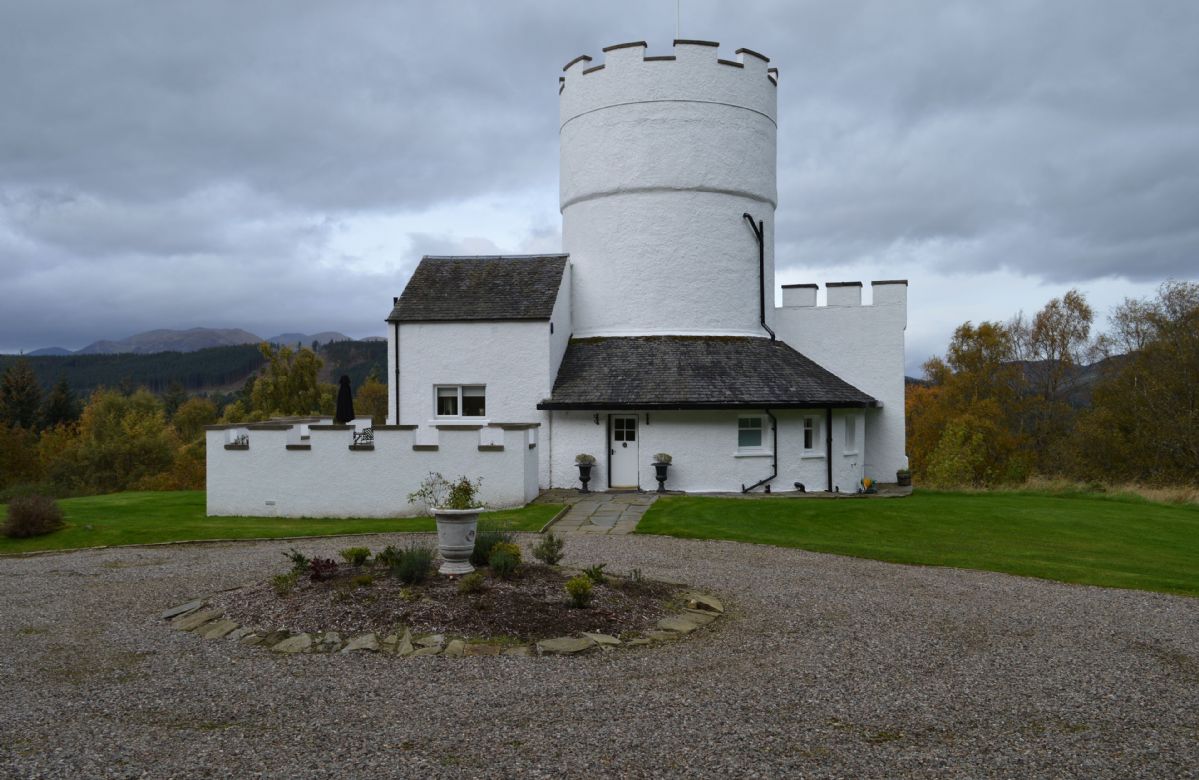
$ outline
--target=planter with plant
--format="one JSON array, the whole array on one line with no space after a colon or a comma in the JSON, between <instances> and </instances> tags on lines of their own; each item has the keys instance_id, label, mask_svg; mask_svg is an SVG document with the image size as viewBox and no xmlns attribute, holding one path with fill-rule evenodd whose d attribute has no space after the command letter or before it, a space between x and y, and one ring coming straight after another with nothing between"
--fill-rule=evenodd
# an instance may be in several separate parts
<instances>
[{"instance_id":1,"label":"planter with plant","mask_svg":"<svg viewBox=\"0 0 1199 780\"><path fill-rule=\"evenodd\" d=\"M575 463L579 470L582 487L580 492L585 493L589 493L588 484L591 478L591 471L596 462L596 458L592 455L584 453L576 455Z\"/></svg>"},{"instance_id":2,"label":"planter with plant","mask_svg":"<svg viewBox=\"0 0 1199 780\"><path fill-rule=\"evenodd\" d=\"M897 479L897 485L903 487L911 486L911 473L909 469L905 468L897 469L896 475Z\"/></svg>"},{"instance_id":3,"label":"planter with plant","mask_svg":"<svg viewBox=\"0 0 1199 780\"><path fill-rule=\"evenodd\" d=\"M672 456L667 453L658 453L654 455L653 465L655 470L655 478L659 484L657 492L662 493L666 493L665 485L668 469L672 462Z\"/></svg>"},{"instance_id":4,"label":"planter with plant","mask_svg":"<svg viewBox=\"0 0 1199 780\"><path fill-rule=\"evenodd\" d=\"M484 506L477 498L481 485L481 478L472 481L464 475L451 482L440 474L431 472L421 483L419 488L408 495L408 501L413 504L420 503L436 518L438 537L438 550L443 560L438 573L449 575L463 575L475 571L469 560L475 547L478 517Z\"/></svg>"}]
</instances>

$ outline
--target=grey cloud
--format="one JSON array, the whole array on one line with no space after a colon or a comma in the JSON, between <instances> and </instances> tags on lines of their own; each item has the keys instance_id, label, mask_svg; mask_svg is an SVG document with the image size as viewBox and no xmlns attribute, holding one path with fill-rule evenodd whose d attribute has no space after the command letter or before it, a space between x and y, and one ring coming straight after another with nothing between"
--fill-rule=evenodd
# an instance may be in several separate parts
<instances>
[{"instance_id":1,"label":"grey cloud","mask_svg":"<svg viewBox=\"0 0 1199 780\"><path fill-rule=\"evenodd\" d=\"M379 290L383 309L421 253L555 250L560 228L513 218L527 237L513 247L498 236L415 234L388 276L332 253L328 240L339 221L366 214L403 215L480 196L540 192L553 205L557 179L557 76L566 60L616 42L647 39L653 52L666 52L674 32L674 4L536 2L255 2L155 3L30 0L0 5L0 261L19 304L0 309L0 347L75 344L144 328L201 325L375 333L377 314L358 301ZM1188 0L933 3L916 0L689 2L683 3L682 37L720 40L722 57L743 46L764 52L781 68L778 257L782 266L887 262L904 275L1007 269L1045 280L1194 278L1199 246L1199 7ZM341 302L329 289L357 290Z\"/></svg>"}]
</instances>

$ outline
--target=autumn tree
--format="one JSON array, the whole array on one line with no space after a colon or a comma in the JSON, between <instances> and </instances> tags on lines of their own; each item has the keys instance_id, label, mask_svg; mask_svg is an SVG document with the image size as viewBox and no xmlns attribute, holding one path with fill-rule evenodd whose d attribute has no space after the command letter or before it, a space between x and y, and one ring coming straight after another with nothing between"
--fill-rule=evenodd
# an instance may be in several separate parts
<instances>
[{"instance_id":1,"label":"autumn tree","mask_svg":"<svg viewBox=\"0 0 1199 780\"><path fill-rule=\"evenodd\" d=\"M385 423L387 418L389 403L387 386L378 379L376 371L372 371L365 381L359 388L354 400L355 412L360 415L367 414L371 416L374 425L381 425Z\"/></svg>"},{"instance_id":2,"label":"autumn tree","mask_svg":"<svg viewBox=\"0 0 1199 780\"><path fill-rule=\"evenodd\" d=\"M327 410L331 413L335 395L333 385L323 385L318 379L323 362L313 351L302 348L296 351L284 346L277 347L264 343L259 347L267 363L262 372L255 380L251 392L251 410L268 416L304 415L318 413Z\"/></svg>"},{"instance_id":3,"label":"autumn tree","mask_svg":"<svg viewBox=\"0 0 1199 780\"><path fill-rule=\"evenodd\" d=\"M931 358L923 367L932 387L914 394L915 403L909 405L909 454L915 477L940 485L982 485L1023 480L1028 472L1028 459L1020 427L1024 382L1020 367L1013 362L1016 348L1013 332L1000 322L982 322L977 327L968 321L956 329L944 358Z\"/></svg>"},{"instance_id":4,"label":"autumn tree","mask_svg":"<svg viewBox=\"0 0 1199 780\"><path fill-rule=\"evenodd\" d=\"M38 421L42 392L29 360L23 357L11 364L0 378L0 425L16 426L26 429L33 429Z\"/></svg>"},{"instance_id":5,"label":"autumn tree","mask_svg":"<svg viewBox=\"0 0 1199 780\"><path fill-rule=\"evenodd\" d=\"M1072 443L1080 461L1080 475L1114 482L1137 481L1153 484L1181 483L1194 485L1199 479L1199 283L1170 281L1162 285L1155 300L1126 300L1112 316L1112 333L1106 344L1117 356L1109 362L1110 369L1093 390L1092 408L1080 419ZM1129 350L1121 356L1114 352L1120 347Z\"/></svg>"},{"instance_id":6,"label":"autumn tree","mask_svg":"<svg viewBox=\"0 0 1199 780\"><path fill-rule=\"evenodd\" d=\"M76 461L77 479L83 489L96 492L104 492L161 487L161 475L170 471L179 445L178 438L173 429L167 424L160 399L142 388L128 395L115 391L102 389L95 392L84 409L79 422L79 444Z\"/></svg>"},{"instance_id":7,"label":"autumn tree","mask_svg":"<svg viewBox=\"0 0 1199 780\"><path fill-rule=\"evenodd\" d=\"M60 377L48 395L41 411L42 426L47 429L77 421L81 413L80 406L65 377Z\"/></svg>"},{"instance_id":8,"label":"autumn tree","mask_svg":"<svg viewBox=\"0 0 1199 780\"><path fill-rule=\"evenodd\" d=\"M1060 446L1073 426L1075 413L1069 398L1078 389L1081 370L1094 356L1096 350L1089 337L1094 314L1082 293L1072 288L1061 298L1053 298L1027 323L1020 314L1010 324L1017 358L1023 361L1026 386L1024 429L1028 432L1037 467L1042 471L1056 471L1062 460Z\"/></svg>"}]
</instances>

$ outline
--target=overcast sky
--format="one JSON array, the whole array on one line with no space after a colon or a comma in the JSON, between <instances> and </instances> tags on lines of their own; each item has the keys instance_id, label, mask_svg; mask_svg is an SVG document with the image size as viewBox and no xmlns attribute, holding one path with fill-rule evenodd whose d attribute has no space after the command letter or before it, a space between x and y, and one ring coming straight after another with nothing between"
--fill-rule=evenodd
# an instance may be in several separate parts
<instances>
[{"instance_id":1,"label":"overcast sky","mask_svg":"<svg viewBox=\"0 0 1199 780\"><path fill-rule=\"evenodd\" d=\"M675 0L447 2L123 2L7 0L0 13L0 352L85 344L153 328L240 327L265 336L284 331L340 330L353 336L384 335L383 319L421 254L524 253L559 250L557 87L562 64L613 43L647 39L651 53L668 53L675 33ZM943 348L953 328L964 320L1005 319L1078 286L1103 315L1126 296L1149 296L1165 278L1199 278L1199 4L1193 0L834 1L682 0L681 36L720 41L722 57L743 46L765 53L780 70L778 259L780 283L909 278L908 373Z\"/></svg>"}]
</instances>

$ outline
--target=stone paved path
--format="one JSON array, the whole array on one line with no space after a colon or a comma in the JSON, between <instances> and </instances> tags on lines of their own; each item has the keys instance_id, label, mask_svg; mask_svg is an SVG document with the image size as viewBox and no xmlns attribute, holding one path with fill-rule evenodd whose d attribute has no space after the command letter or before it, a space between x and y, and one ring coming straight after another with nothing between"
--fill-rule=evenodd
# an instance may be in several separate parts
<instances>
[{"instance_id":1,"label":"stone paved path","mask_svg":"<svg viewBox=\"0 0 1199 780\"><path fill-rule=\"evenodd\" d=\"M572 489L554 489L544 493L537 499L538 503L568 504L569 511L552 526L552 530L558 533L595 535L622 535L631 533L648 508L657 498L657 493L625 492L596 492L584 494Z\"/></svg>"}]
</instances>

